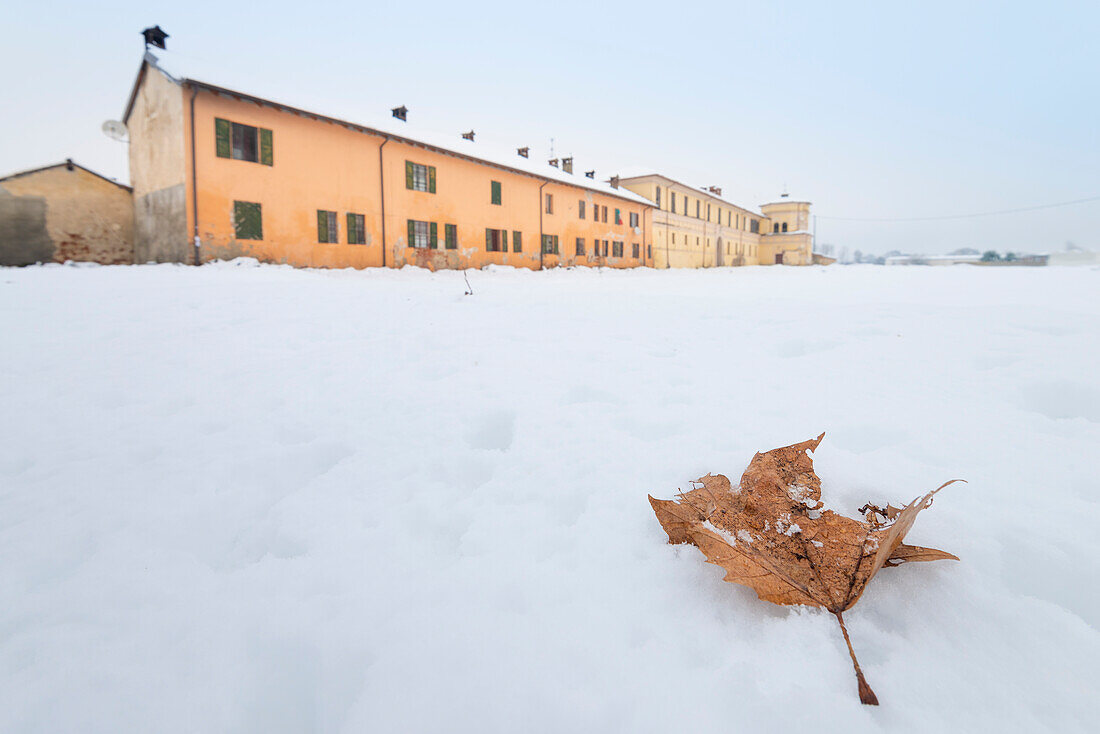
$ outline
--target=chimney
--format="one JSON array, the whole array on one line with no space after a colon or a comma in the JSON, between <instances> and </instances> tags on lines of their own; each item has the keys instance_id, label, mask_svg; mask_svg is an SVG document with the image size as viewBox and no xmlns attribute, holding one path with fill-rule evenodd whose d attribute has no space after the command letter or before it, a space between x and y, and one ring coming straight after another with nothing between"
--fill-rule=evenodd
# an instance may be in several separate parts
<instances>
[{"instance_id":1,"label":"chimney","mask_svg":"<svg viewBox=\"0 0 1100 734\"><path fill-rule=\"evenodd\" d=\"M619 188L620 177L616 175L611 177L608 182L611 186L611 187L615 189Z\"/></svg>"},{"instance_id":2,"label":"chimney","mask_svg":"<svg viewBox=\"0 0 1100 734\"><path fill-rule=\"evenodd\" d=\"M573 174L573 157L562 158L562 170L568 173Z\"/></svg>"},{"instance_id":3,"label":"chimney","mask_svg":"<svg viewBox=\"0 0 1100 734\"><path fill-rule=\"evenodd\" d=\"M403 105L399 107L392 108L391 112L393 117L398 119L402 121L407 121L407 114L408 110L406 106Z\"/></svg>"},{"instance_id":4,"label":"chimney","mask_svg":"<svg viewBox=\"0 0 1100 734\"><path fill-rule=\"evenodd\" d=\"M157 25L143 30L142 33L147 50L150 45L166 50L165 39L170 36Z\"/></svg>"},{"instance_id":5,"label":"chimney","mask_svg":"<svg viewBox=\"0 0 1100 734\"><path fill-rule=\"evenodd\" d=\"M559 165L559 159L555 158L553 158L548 161L551 166L558 167Z\"/></svg>"},{"instance_id":6,"label":"chimney","mask_svg":"<svg viewBox=\"0 0 1100 734\"><path fill-rule=\"evenodd\" d=\"M590 170L592 171L586 171L584 175L588 178L593 179L595 178L596 171L594 170Z\"/></svg>"},{"instance_id":7,"label":"chimney","mask_svg":"<svg viewBox=\"0 0 1100 734\"><path fill-rule=\"evenodd\" d=\"M469 141L473 142L475 138L475 131L471 130L462 134L462 138Z\"/></svg>"},{"instance_id":8,"label":"chimney","mask_svg":"<svg viewBox=\"0 0 1100 734\"><path fill-rule=\"evenodd\" d=\"M529 147L523 147L521 148L517 148L518 155L525 158L529 158Z\"/></svg>"},{"instance_id":9,"label":"chimney","mask_svg":"<svg viewBox=\"0 0 1100 734\"><path fill-rule=\"evenodd\" d=\"M74 166L73 162L71 158L67 158L66 161L66 167L68 171L70 171L74 170Z\"/></svg>"}]
</instances>

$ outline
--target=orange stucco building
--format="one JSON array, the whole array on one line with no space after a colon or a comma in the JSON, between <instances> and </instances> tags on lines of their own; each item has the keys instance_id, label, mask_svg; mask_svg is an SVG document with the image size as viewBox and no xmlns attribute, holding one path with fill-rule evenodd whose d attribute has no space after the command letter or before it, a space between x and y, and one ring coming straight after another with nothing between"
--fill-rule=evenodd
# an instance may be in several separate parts
<instances>
[{"instance_id":1,"label":"orange stucco building","mask_svg":"<svg viewBox=\"0 0 1100 734\"><path fill-rule=\"evenodd\" d=\"M134 199L135 261L201 262L249 255L263 261L314 267L400 267L407 264L436 268L462 268L498 264L532 268L572 265L634 267L647 264L652 205L635 192L573 173L569 164L558 167L529 159L517 150L509 157L485 154L481 145L456 133L450 141L415 135L398 119L386 129L335 119L199 81L173 78L146 54L123 115L130 135L130 165Z\"/></svg>"}]
</instances>

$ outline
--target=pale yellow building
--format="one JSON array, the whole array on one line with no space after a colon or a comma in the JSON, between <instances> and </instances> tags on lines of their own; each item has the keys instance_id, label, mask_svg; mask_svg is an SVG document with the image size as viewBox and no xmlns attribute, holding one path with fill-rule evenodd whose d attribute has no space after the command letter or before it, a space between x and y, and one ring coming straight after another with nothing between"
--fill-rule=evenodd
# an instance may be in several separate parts
<instances>
[{"instance_id":1,"label":"pale yellow building","mask_svg":"<svg viewBox=\"0 0 1100 734\"><path fill-rule=\"evenodd\" d=\"M760 238L758 264L813 265L812 238L810 227L810 202L794 201L785 198L780 201L762 205L760 209L766 218Z\"/></svg>"},{"instance_id":2,"label":"pale yellow building","mask_svg":"<svg viewBox=\"0 0 1100 734\"><path fill-rule=\"evenodd\" d=\"M616 179L619 185L653 202L650 264L657 268L690 268L771 264L812 265L812 237L809 231L810 203L785 200L763 205L757 212L724 199L718 187L703 189L688 185L664 175L653 173Z\"/></svg>"}]
</instances>

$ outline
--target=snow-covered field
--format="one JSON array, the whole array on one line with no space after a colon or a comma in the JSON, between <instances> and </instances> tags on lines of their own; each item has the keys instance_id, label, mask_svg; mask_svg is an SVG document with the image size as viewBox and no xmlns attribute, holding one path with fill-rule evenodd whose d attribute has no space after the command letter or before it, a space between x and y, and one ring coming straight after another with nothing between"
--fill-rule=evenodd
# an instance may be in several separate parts
<instances>
[{"instance_id":1,"label":"snow-covered field","mask_svg":"<svg viewBox=\"0 0 1100 734\"><path fill-rule=\"evenodd\" d=\"M1100 694L1100 516L1100 270L1044 268L752 268L689 272L475 271L468 297L461 272L307 271L241 262L206 266L0 268L0 732L482 732L1093 731ZM918 520L907 540L951 551L963 559L884 570L846 619L864 670L883 706L862 707L841 632L830 614L764 604L689 547L669 547L645 496L669 497L707 471L738 476L755 452L813 437L828 432L815 458L827 503L851 516L867 500L899 503L960 476Z\"/></svg>"}]
</instances>

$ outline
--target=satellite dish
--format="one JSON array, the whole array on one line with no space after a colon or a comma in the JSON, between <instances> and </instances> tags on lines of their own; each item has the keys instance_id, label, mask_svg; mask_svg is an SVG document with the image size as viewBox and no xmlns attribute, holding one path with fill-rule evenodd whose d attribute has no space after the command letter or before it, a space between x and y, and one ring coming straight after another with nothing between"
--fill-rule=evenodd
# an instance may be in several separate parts
<instances>
[{"instance_id":1,"label":"satellite dish","mask_svg":"<svg viewBox=\"0 0 1100 734\"><path fill-rule=\"evenodd\" d=\"M124 141L127 137L128 132L126 126L123 122L115 120L107 120L102 124L101 129L106 136L117 141Z\"/></svg>"}]
</instances>

